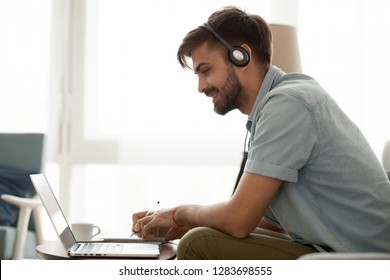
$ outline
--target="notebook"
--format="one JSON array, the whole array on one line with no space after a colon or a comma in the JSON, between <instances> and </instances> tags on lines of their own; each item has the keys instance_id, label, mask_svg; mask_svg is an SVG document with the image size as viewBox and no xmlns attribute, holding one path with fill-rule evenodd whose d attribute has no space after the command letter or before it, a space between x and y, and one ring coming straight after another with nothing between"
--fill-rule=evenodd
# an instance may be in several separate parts
<instances>
[{"instance_id":1,"label":"notebook","mask_svg":"<svg viewBox=\"0 0 390 280\"><path fill-rule=\"evenodd\" d=\"M33 174L29 176L45 208L61 242L70 257L103 257L105 258L110 257L119 258L123 257L130 258L155 258L159 256L160 252L158 242L113 242L113 240L107 241L107 240L88 242L77 242L71 229L53 192L45 175L43 174Z\"/></svg>"}]
</instances>

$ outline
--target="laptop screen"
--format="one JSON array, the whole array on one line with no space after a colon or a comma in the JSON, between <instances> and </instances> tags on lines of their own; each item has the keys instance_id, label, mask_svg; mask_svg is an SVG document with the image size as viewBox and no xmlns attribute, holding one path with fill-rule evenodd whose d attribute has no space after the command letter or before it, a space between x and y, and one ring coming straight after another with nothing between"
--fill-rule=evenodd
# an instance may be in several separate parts
<instances>
[{"instance_id":1,"label":"laptop screen","mask_svg":"<svg viewBox=\"0 0 390 280\"><path fill-rule=\"evenodd\" d=\"M76 240L63 213L55 196L44 174L34 174L29 176L30 177L37 192L45 208L56 231L62 243L67 250L76 243Z\"/></svg>"}]
</instances>

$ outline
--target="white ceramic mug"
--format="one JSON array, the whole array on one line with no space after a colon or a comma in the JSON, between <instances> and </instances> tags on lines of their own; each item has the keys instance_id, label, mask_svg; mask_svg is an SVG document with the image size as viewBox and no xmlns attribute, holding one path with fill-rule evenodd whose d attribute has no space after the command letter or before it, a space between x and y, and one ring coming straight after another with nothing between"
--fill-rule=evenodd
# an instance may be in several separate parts
<instances>
[{"instance_id":1,"label":"white ceramic mug","mask_svg":"<svg viewBox=\"0 0 390 280\"><path fill-rule=\"evenodd\" d=\"M77 241L87 241L91 240L94 236L98 235L101 231L101 230L98 226L93 224L94 223L72 223L71 226L74 235Z\"/></svg>"}]
</instances>

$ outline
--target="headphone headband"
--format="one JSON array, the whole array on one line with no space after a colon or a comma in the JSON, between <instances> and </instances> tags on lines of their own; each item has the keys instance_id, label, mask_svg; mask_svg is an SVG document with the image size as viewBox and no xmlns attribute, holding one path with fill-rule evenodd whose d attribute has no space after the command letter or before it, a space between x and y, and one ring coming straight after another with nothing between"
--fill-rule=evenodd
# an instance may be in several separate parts
<instances>
[{"instance_id":1,"label":"headphone headband","mask_svg":"<svg viewBox=\"0 0 390 280\"><path fill-rule=\"evenodd\" d=\"M239 46L232 46L224 39L210 26L208 22L207 22L202 25L203 26L198 26L205 29L212 33L229 51L229 58L230 60L235 66L242 67L246 66L249 62L250 61L250 57L247 51L243 48Z\"/></svg>"}]
</instances>

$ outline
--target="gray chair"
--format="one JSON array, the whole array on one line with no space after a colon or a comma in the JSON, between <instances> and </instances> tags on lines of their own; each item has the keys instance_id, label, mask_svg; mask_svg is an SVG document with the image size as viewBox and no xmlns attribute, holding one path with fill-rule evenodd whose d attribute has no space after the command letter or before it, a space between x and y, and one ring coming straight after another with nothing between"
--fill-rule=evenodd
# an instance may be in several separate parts
<instances>
[{"instance_id":1,"label":"gray chair","mask_svg":"<svg viewBox=\"0 0 390 280\"><path fill-rule=\"evenodd\" d=\"M40 199L34 197L35 191L29 178L29 174L42 172L44 157L44 134L38 133L0 133L0 191L2 200L1 205L0 245L0 259L12 259L33 258L37 258L35 248L42 240L42 234L39 214L41 205ZM33 213L32 220L30 214Z\"/></svg>"},{"instance_id":2,"label":"gray chair","mask_svg":"<svg viewBox=\"0 0 390 280\"><path fill-rule=\"evenodd\" d=\"M389 179L390 179L390 140L385 143L382 156L382 163L385 170L387 174Z\"/></svg>"}]
</instances>

